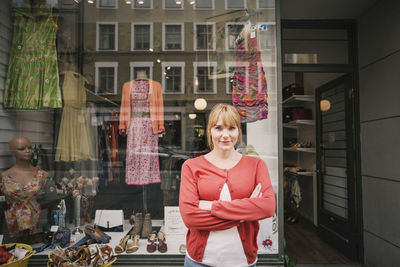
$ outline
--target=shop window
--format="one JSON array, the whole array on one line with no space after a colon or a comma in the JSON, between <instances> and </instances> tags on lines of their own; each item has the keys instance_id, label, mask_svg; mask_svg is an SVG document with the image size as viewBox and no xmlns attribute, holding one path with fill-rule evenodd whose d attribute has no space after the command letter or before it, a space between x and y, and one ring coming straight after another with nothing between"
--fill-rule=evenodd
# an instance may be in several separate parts
<instances>
[{"instance_id":1,"label":"shop window","mask_svg":"<svg viewBox=\"0 0 400 267\"><path fill-rule=\"evenodd\" d=\"M226 50L234 50L236 41L244 27L244 23L227 23L226 26L226 41L225 39L226 45Z\"/></svg>"},{"instance_id":2,"label":"shop window","mask_svg":"<svg viewBox=\"0 0 400 267\"><path fill-rule=\"evenodd\" d=\"M170 94L182 94L185 92L184 85L184 74L185 62L163 62L162 65L162 81L163 93Z\"/></svg>"},{"instance_id":3,"label":"shop window","mask_svg":"<svg viewBox=\"0 0 400 267\"><path fill-rule=\"evenodd\" d=\"M152 7L152 0L134 0L133 3L133 8L138 9L151 9Z\"/></svg>"},{"instance_id":4,"label":"shop window","mask_svg":"<svg viewBox=\"0 0 400 267\"><path fill-rule=\"evenodd\" d=\"M248 63L240 62L226 62L226 70L228 71L228 75L226 75L226 93L228 94L232 94L233 90L233 85L235 78L235 73L238 72L244 73L245 80L246 78L245 85L249 84L248 83L247 77L248 79Z\"/></svg>"},{"instance_id":5,"label":"shop window","mask_svg":"<svg viewBox=\"0 0 400 267\"><path fill-rule=\"evenodd\" d=\"M148 50L152 48L153 44L153 39L152 24L150 23L135 23L133 24L132 25L132 50Z\"/></svg>"},{"instance_id":6,"label":"shop window","mask_svg":"<svg viewBox=\"0 0 400 267\"><path fill-rule=\"evenodd\" d=\"M142 70L146 71L146 76L151 79L153 78L153 62L130 62L130 70L131 68L130 74L130 78L131 80L135 80L137 77L137 73Z\"/></svg>"},{"instance_id":7,"label":"shop window","mask_svg":"<svg viewBox=\"0 0 400 267\"><path fill-rule=\"evenodd\" d=\"M100 22L102 23L97 23L97 28L96 41L97 51L117 51L118 43L118 24L115 22Z\"/></svg>"},{"instance_id":8,"label":"shop window","mask_svg":"<svg viewBox=\"0 0 400 267\"><path fill-rule=\"evenodd\" d=\"M98 0L97 3L97 8L118 8L118 1L116 0Z\"/></svg>"},{"instance_id":9,"label":"shop window","mask_svg":"<svg viewBox=\"0 0 400 267\"><path fill-rule=\"evenodd\" d=\"M275 0L258 0L257 3L257 9L271 8L275 8Z\"/></svg>"},{"instance_id":10,"label":"shop window","mask_svg":"<svg viewBox=\"0 0 400 267\"><path fill-rule=\"evenodd\" d=\"M211 79L209 73L214 75L217 64L216 62L195 62L193 63L194 71L194 82L193 80L194 88L194 93L200 93L215 94L217 93L216 88L216 83L217 79Z\"/></svg>"},{"instance_id":11,"label":"shop window","mask_svg":"<svg viewBox=\"0 0 400 267\"><path fill-rule=\"evenodd\" d=\"M183 23L175 23L173 24L164 24L164 25L163 44L164 42L163 49L165 51L171 50L173 51L177 51L184 50L183 41L184 40L183 35L183 27L184 27Z\"/></svg>"},{"instance_id":12,"label":"shop window","mask_svg":"<svg viewBox=\"0 0 400 267\"><path fill-rule=\"evenodd\" d=\"M244 0L225 0L226 8L229 9L241 9L246 8L246 1Z\"/></svg>"},{"instance_id":13,"label":"shop window","mask_svg":"<svg viewBox=\"0 0 400 267\"><path fill-rule=\"evenodd\" d=\"M95 75L95 93L99 95L113 95L117 94L117 73L118 63L116 62L96 62L95 65L96 70Z\"/></svg>"},{"instance_id":14,"label":"shop window","mask_svg":"<svg viewBox=\"0 0 400 267\"><path fill-rule=\"evenodd\" d=\"M184 0L164 0L163 3L164 4L163 8L166 9L181 9L185 8L183 6Z\"/></svg>"},{"instance_id":15,"label":"shop window","mask_svg":"<svg viewBox=\"0 0 400 267\"><path fill-rule=\"evenodd\" d=\"M194 26L195 38L194 42L195 46L194 49L195 51L202 50L215 50L215 24L205 24L195 23Z\"/></svg>"},{"instance_id":16,"label":"shop window","mask_svg":"<svg viewBox=\"0 0 400 267\"><path fill-rule=\"evenodd\" d=\"M195 1L194 5L194 9L214 9L214 0L199 0Z\"/></svg>"}]
</instances>

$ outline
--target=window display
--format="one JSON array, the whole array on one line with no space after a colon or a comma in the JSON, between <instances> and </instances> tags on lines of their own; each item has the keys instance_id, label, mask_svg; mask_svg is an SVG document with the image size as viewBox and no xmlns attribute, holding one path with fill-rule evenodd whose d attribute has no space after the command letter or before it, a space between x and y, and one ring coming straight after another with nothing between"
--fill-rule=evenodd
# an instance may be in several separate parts
<instances>
[{"instance_id":1,"label":"window display","mask_svg":"<svg viewBox=\"0 0 400 267\"><path fill-rule=\"evenodd\" d=\"M281 246L277 228L277 211L274 199L279 199L278 180L278 128L277 69L275 8L256 10L259 5L265 6L266 1L251 0L241 1L199 1L51 0L0 0L0 7L10 18L0 21L0 31L4 33L4 42L0 41L0 79L0 148L1 194L6 200L0 203L1 212L5 215L1 232L3 243L29 243L37 253L30 260L31 266L56 266L61 263L74 262L101 264L132 264L139 258L141 263L154 264L157 257L168 257L172 263L182 264L186 254L193 260L213 264L215 253L225 246L237 252L231 260L245 264L278 260ZM218 158L208 158L212 149L206 140L213 138L207 128L211 110L219 104L227 104L240 115L240 121L235 127L242 132L242 141L229 147L242 158L238 162L236 178L245 175L248 179L231 181L218 166ZM193 199L194 187L188 188L189 168L194 162L207 171L210 177L198 180L200 199ZM210 210L202 209L208 194L219 179L226 179L214 199L218 204ZM260 181L262 187L257 199L250 197ZM230 239L233 247L219 241L226 234ZM246 212L235 206L245 202ZM203 230L211 231L210 238L202 235ZM195 243L204 245L202 253ZM261 212L255 207L259 205L266 208Z\"/></svg>"}]
</instances>

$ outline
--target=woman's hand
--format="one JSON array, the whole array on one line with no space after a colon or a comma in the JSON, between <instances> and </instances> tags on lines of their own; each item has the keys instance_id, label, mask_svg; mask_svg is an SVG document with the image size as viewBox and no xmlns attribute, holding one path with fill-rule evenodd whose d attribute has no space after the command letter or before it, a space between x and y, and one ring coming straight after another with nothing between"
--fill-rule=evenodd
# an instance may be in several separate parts
<instances>
[{"instance_id":1,"label":"woman's hand","mask_svg":"<svg viewBox=\"0 0 400 267\"><path fill-rule=\"evenodd\" d=\"M204 200L200 200L199 203L199 208L203 210L211 211L212 205L213 202L211 201Z\"/></svg>"},{"instance_id":2,"label":"woman's hand","mask_svg":"<svg viewBox=\"0 0 400 267\"><path fill-rule=\"evenodd\" d=\"M261 183L260 182L258 185L257 183L257 185L253 191L250 197L251 198L258 198L262 197L261 187L262 188Z\"/></svg>"}]
</instances>

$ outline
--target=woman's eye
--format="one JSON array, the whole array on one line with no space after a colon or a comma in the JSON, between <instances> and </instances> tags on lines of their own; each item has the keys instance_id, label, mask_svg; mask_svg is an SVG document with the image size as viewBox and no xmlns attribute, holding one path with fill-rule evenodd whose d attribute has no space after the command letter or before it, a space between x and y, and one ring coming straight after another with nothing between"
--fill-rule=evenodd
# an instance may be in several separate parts
<instances>
[{"instance_id":1,"label":"woman's eye","mask_svg":"<svg viewBox=\"0 0 400 267\"><path fill-rule=\"evenodd\" d=\"M236 127L232 126L228 128L230 129L228 130L232 130L231 131L236 129Z\"/></svg>"},{"instance_id":2,"label":"woman's eye","mask_svg":"<svg viewBox=\"0 0 400 267\"><path fill-rule=\"evenodd\" d=\"M219 131L223 128L220 126L216 126L215 129Z\"/></svg>"}]
</instances>

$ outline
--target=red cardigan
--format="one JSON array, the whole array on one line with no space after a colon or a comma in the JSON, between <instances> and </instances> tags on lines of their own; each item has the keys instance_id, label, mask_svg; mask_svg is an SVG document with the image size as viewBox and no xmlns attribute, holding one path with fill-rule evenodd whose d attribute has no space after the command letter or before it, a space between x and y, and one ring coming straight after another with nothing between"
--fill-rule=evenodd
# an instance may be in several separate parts
<instances>
[{"instance_id":1,"label":"red cardigan","mask_svg":"<svg viewBox=\"0 0 400 267\"><path fill-rule=\"evenodd\" d=\"M201 263L210 231L215 231L228 229L232 227L237 226L247 260L249 264L253 264L257 257L257 236L259 228L258 220L270 217L272 217L275 211L275 197L269 177L268 169L264 161L258 158L243 155L241 160L232 168L227 170L221 169L213 165L203 156L185 161L182 167L182 174L180 190L179 204L181 215L185 224L188 228L186 239L187 250L191 258ZM227 183L231 196L232 201L223 201L219 200L220 194L224 184ZM213 201L212 210L208 211L198 208L199 200L206 200ZM262 183L262 197L249 199L249 197L258 183Z\"/></svg>"}]
</instances>

